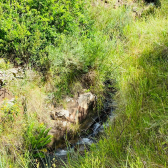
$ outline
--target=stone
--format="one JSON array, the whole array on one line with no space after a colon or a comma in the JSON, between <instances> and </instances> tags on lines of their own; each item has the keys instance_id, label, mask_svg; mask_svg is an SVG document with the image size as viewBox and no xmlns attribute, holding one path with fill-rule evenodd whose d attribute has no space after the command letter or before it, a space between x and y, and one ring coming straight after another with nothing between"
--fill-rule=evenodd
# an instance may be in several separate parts
<instances>
[{"instance_id":1,"label":"stone","mask_svg":"<svg viewBox=\"0 0 168 168\"><path fill-rule=\"evenodd\" d=\"M13 75L15 78L18 72L18 69L17 68L13 68L11 69L10 69L7 71L10 75L10 73L13 74Z\"/></svg>"},{"instance_id":2,"label":"stone","mask_svg":"<svg viewBox=\"0 0 168 168\"><path fill-rule=\"evenodd\" d=\"M73 103L73 98L66 97L65 101L66 99L66 102L70 102L71 100Z\"/></svg>"},{"instance_id":3,"label":"stone","mask_svg":"<svg viewBox=\"0 0 168 168\"><path fill-rule=\"evenodd\" d=\"M52 147L56 142L56 144L60 142L58 141L63 138L65 135L65 134L70 132L72 124L82 123L87 116L90 108L92 109L95 102L95 96L90 92L86 93L80 94L79 95L76 99L74 98L70 98L66 97L65 100L66 103L67 101L66 108L66 109L59 107L55 109L52 110L52 112L50 112L50 116L52 120L51 128L49 135L53 135L52 142L47 146Z\"/></svg>"},{"instance_id":4,"label":"stone","mask_svg":"<svg viewBox=\"0 0 168 168\"><path fill-rule=\"evenodd\" d=\"M65 117L67 119L68 119L70 115L70 111L63 109L61 109L61 110L55 113L55 115L58 117L62 117L60 118Z\"/></svg>"},{"instance_id":5,"label":"stone","mask_svg":"<svg viewBox=\"0 0 168 168\"><path fill-rule=\"evenodd\" d=\"M132 10L133 12L137 12L138 10L138 8L137 7L133 7Z\"/></svg>"},{"instance_id":6,"label":"stone","mask_svg":"<svg viewBox=\"0 0 168 168\"><path fill-rule=\"evenodd\" d=\"M78 103L78 107L79 106L86 109L88 108L89 104L95 100L95 96L90 92L82 94L81 94L77 100Z\"/></svg>"},{"instance_id":7,"label":"stone","mask_svg":"<svg viewBox=\"0 0 168 168\"><path fill-rule=\"evenodd\" d=\"M1 88L0 91L0 106L4 101L4 99L8 99L10 104L13 104L14 99L15 100L13 95L12 92L11 92L6 88Z\"/></svg>"},{"instance_id":8,"label":"stone","mask_svg":"<svg viewBox=\"0 0 168 168\"><path fill-rule=\"evenodd\" d=\"M86 116L88 112L90 105L94 105L93 104L95 101L95 97L91 92L87 92L89 93L80 94L78 98L77 99L67 98L66 97L67 107L66 109L62 108L59 108L55 109L55 113L53 110L50 114L51 118L54 119L63 118L61 119L66 119L67 121L74 122L82 121Z\"/></svg>"},{"instance_id":9,"label":"stone","mask_svg":"<svg viewBox=\"0 0 168 168\"><path fill-rule=\"evenodd\" d=\"M13 68L6 70L1 70L0 73L0 84L1 86L12 80L14 80L16 78L23 78L24 77L23 73L23 69L19 67L20 68Z\"/></svg>"}]
</instances>

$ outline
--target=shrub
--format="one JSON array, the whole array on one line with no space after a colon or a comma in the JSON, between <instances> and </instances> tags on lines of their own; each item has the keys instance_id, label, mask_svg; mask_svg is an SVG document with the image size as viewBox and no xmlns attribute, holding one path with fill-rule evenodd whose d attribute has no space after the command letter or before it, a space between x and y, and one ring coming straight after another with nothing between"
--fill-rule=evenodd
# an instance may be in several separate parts
<instances>
[{"instance_id":1,"label":"shrub","mask_svg":"<svg viewBox=\"0 0 168 168\"><path fill-rule=\"evenodd\" d=\"M50 0L46 1L42 0L34 0L25 1L27 0L15 1L11 1L10 4L7 0L3 0L5 1L0 2L0 52L3 57L7 57L16 64L31 63L32 66L40 68L46 68L44 62L47 58L48 54L46 48L47 46L51 45L55 46L59 45L57 40L61 33L69 34L75 32L80 28L82 30L79 32L87 32L90 26L89 18L87 14L87 10L85 10L85 6L86 2L77 0L68 1L66 0Z\"/></svg>"}]
</instances>

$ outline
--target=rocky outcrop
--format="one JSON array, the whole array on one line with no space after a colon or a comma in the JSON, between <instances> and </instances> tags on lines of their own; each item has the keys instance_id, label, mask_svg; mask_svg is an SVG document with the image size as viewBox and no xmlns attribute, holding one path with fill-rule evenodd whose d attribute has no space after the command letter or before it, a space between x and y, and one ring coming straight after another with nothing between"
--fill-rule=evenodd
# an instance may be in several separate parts
<instances>
[{"instance_id":1,"label":"rocky outcrop","mask_svg":"<svg viewBox=\"0 0 168 168\"><path fill-rule=\"evenodd\" d=\"M58 142L61 138L63 138L66 133L71 133L72 131L72 126L73 128L76 124L83 123L83 121L88 117L86 116L90 116L89 113L93 113L93 107L95 103L95 96L90 92L86 93L80 94L79 93L78 98L68 98L68 97L65 99L66 103L66 108L64 108L60 107L55 109L50 113L51 119L51 128L52 128L49 133L49 134L53 136L52 142L49 145L50 147L53 146L54 142Z\"/></svg>"},{"instance_id":2,"label":"rocky outcrop","mask_svg":"<svg viewBox=\"0 0 168 168\"><path fill-rule=\"evenodd\" d=\"M1 86L5 84L7 82L12 80L16 78L23 78L23 70L20 68L10 68L12 69L4 70L0 70L0 84Z\"/></svg>"},{"instance_id":3,"label":"rocky outcrop","mask_svg":"<svg viewBox=\"0 0 168 168\"><path fill-rule=\"evenodd\" d=\"M95 96L91 93L90 92L88 93L80 94L78 98L76 99L70 98L66 98L67 105L66 109L62 108L58 108L51 112L51 118L54 120L56 120L60 118L68 121L72 123L75 123L80 122L85 119L88 113L89 107L94 104L95 100Z\"/></svg>"},{"instance_id":4,"label":"rocky outcrop","mask_svg":"<svg viewBox=\"0 0 168 168\"><path fill-rule=\"evenodd\" d=\"M12 80L16 79L17 78L23 78L24 74L23 76L23 69L19 67L20 68L16 68L4 69L6 64L5 63L3 59L0 59L0 68L3 68L1 69L0 70L0 106L3 103L4 99L13 100L14 96L13 94L5 85ZM3 65L5 66L2 66Z\"/></svg>"}]
</instances>

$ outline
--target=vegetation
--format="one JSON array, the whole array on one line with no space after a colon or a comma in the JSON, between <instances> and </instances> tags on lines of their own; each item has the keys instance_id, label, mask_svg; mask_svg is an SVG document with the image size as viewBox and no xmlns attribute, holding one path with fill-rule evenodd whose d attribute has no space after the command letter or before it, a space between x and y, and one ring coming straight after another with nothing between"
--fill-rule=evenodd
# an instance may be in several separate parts
<instances>
[{"instance_id":1,"label":"vegetation","mask_svg":"<svg viewBox=\"0 0 168 168\"><path fill-rule=\"evenodd\" d=\"M168 54L168 33L168 22L167 13L168 5L167 1L161 0L162 7L155 9L153 12L131 21L131 15L129 15L130 23L125 19L126 13L129 12L130 8L121 8L116 10L112 9L103 9L98 12L102 12L96 20L98 25L101 25L100 20L101 16L104 20L103 25L105 30L112 25L113 20L116 21L116 17L109 17L115 13L124 12L120 14L120 22L116 22L120 25L125 24L117 31L122 31L117 41L117 45L115 54L108 54L111 60L110 64L114 66L111 70L112 74L112 78L116 80L116 87L118 91L116 95L116 100L118 104L118 108L116 110L116 116L110 127L106 129L106 133L97 144L92 145L91 150L85 154L85 157L79 156L79 159L69 160L71 164L66 167L81 167L85 168L96 167L161 167L167 167L168 163L167 156L168 156L167 143L167 131L168 127L167 120L167 107L168 103L167 99L168 83L167 76L168 68L167 64ZM101 26L96 27L100 28Z\"/></svg>"},{"instance_id":2,"label":"vegetation","mask_svg":"<svg viewBox=\"0 0 168 168\"><path fill-rule=\"evenodd\" d=\"M47 112L49 105L55 106L62 103L62 98L67 95L74 96L83 86L94 93L99 97L103 97L102 93L105 92L103 83L107 80L112 80L117 91L115 99L118 105L115 118L97 144L93 144L89 152L86 152L84 157L79 155L70 159L66 167L84 167L82 168L98 167L167 167L168 146L167 135L168 137L167 109L168 101L167 97L168 83L167 75L168 69L167 63L168 57L168 4L167 0L156 1L156 6L152 4L147 4L142 1L133 2L125 0L118 4L112 0L106 3L101 1L59 0L15 0L10 1L4 0L0 2L0 57L5 59L6 63L0 60L0 69L5 70L13 66L22 66L25 70L25 77L20 80L15 80L7 81L6 87L12 92L15 97L15 101L11 104L4 102L0 108L0 120L1 124L0 129L0 167L4 168L9 167L28 167L32 166L31 161L34 165L33 159L43 157L46 150L46 146L50 141L50 136L47 135L49 130L50 125L48 121L49 114Z\"/></svg>"},{"instance_id":3,"label":"vegetation","mask_svg":"<svg viewBox=\"0 0 168 168\"><path fill-rule=\"evenodd\" d=\"M48 133L50 129L46 129L46 127L42 124L40 125L36 128L35 128L33 123L31 123L31 124L27 129L24 137L25 139L25 145L26 147L32 154L34 158L44 158L45 156L44 152L48 150L45 148L44 148L47 144L51 142L51 135L48 135Z\"/></svg>"}]
</instances>

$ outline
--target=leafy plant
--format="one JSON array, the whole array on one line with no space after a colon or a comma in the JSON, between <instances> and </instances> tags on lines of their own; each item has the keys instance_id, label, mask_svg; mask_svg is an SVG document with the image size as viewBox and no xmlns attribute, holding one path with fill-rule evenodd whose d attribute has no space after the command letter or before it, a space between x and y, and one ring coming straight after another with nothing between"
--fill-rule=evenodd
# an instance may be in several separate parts
<instances>
[{"instance_id":1,"label":"leafy plant","mask_svg":"<svg viewBox=\"0 0 168 168\"><path fill-rule=\"evenodd\" d=\"M46 129L46 127L42 124L38 125L40 126L35 126L34 123L31 123L28 127L26 131L26 133L24 137L25 139L25 145L28 150L29 150L33 157L34 158L41 158L45 157L45 153L47 152L46 145L51 142L51 135L48 135L49 129L50 131L50 128Z\"/></svg>"}]
</instances>

